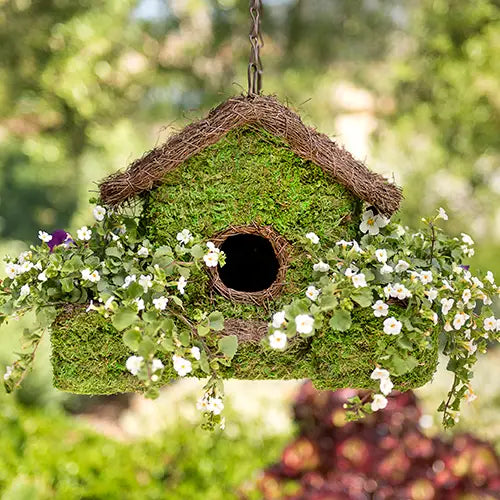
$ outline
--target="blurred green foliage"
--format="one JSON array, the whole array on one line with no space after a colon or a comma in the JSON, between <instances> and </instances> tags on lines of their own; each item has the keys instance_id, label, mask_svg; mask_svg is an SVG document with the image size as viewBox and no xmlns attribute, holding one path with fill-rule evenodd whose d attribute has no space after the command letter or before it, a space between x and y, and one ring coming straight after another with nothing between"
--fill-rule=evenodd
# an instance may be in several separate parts
<instances>
[{"instance_id":1,"label":"blurred green foliage","mask_svg":"<svg viewBox=\"0 0 500 500\"><path fill-rule=\"evenodd\" d=\"M124 443L99 435L83 424L55 410L26 410L4 395L0 395L0 493L2 500L89 499L201 499L205 500L236 499L238 486L258 472L260 468L277 459L281 448L289 436L260 437L257 425L232 422L225 434L204 432L195 424L180 421L176 427L158 434L152 439Z\"/></svg>"}]
</instances>

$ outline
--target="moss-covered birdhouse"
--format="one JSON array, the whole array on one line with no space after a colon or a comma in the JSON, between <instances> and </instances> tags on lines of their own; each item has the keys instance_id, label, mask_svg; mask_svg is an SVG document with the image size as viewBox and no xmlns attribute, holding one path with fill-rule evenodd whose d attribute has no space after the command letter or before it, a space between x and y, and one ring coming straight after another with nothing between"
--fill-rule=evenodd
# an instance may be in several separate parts
<instances>
[{"instance_id":1,"label":"moss-covered birdhouse","mask_svg":"<svg viewBox=\"0 0 500 500\"><path fill-rule=\"evenodd\" d=\"M238 348L230 367L223 367L223 376L244 379L312 379L318 387L333 389L341 387L371 387L375 383L370 379L380 340L387 336L380 327L381 320L362 310L352 310L352 326L342 333L326 327L311 337L295 337L284 351L270 350L262 341L267 338L271 314L303 294L314 279L312 255L302 245L305 233L315 233L326 248L341 240L351 241L359 237L363 203L371 205L381 214L389 215L399 206L400 190L372 172L327 137L305 126L297 115L270 97L234 98L213 110L207 118L189 126L166 143L133 163L125 173L113 176L101 185L102 200L114 207L134 198L142 200L141 235L154 248L171 245L185 229L218 247L225 255L225 265L206 268L206 280L198 279L197 286L190 287L183 302L187 318L199 311L220 311L224 318L224 327L219 336L235 335L238 340ZM96 314L81 311L61 316L52 332L54 374L56 387L74 392L107 393L140 389L141 384L124 369L130 353L122 342L122 335ZM415 365L396 381L405 390L427 382L435 370L437 351L436 337L433 332L430 343L414 351ZM173 368L167 367L163 373L165 382L177 375ZM204 376L202 370L190 374Z\"/></svg>"}]
</instances>

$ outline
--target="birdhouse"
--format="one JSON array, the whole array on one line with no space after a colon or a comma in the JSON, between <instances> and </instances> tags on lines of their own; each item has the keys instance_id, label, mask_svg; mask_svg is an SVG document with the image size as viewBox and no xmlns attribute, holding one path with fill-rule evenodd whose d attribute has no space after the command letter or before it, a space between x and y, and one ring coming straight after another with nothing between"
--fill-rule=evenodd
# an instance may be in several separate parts
<instances>
[{"instance_id":1,"label":"birdhouse","mask_svg":"<svg viewBox=\"0 0 500 500\"><path fill-rule=\"evenodd\" d=\"M348 331L341 332L325 329L308 338L295 337L286 351L273 351L263 346L272 312L305 290L312 280L313 267L310 256L299 243L306 233L315 232L325 246L334 246L337 241L358 239L363 205L369 205L382 215L389 216L397 210L402 196L400 189L366 167L330 138L305 125L299 116L272 97L253 95L230 99L211 111L207 117L192 124L131 164L125 172L114 174L100 185L101 201L111 208L133 201L142 203L141 226L144 237L157 247L175 240L177 234L186 228L212 242L226 254L226 265L208 268L204 285L188 294L183 307L192 312L202 308L222 311L226 320L221 335L236 335L239 341L236 356L222 374L227 378L252 379L311 379L317 387L332 389L344 387L369 388L375 385L371 378L378 343L384 335L378 319L370 311L353 309L353 323ZM142 383L125 369L125 361L131 353L122 342L122 335L99 315L70 307L60 315L52 330L52 356L55 384L60 389L78 393L101 394L142 390ZM412 352L416 362L414 368L394 380L396 387L403 390L421 386L431 378L437 364L437 334L435 330L428 346ZM163 373L164 382L177 377L169 362ZM395 339L393 348L397 353L398 345Z\"/></svg>"}]
</instances>

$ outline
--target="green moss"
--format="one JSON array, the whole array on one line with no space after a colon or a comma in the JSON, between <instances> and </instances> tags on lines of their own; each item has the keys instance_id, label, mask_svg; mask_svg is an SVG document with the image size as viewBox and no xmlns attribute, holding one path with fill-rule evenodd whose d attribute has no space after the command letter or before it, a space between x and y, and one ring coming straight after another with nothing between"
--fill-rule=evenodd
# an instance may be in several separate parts
<instances>
[{"instance_id":1,"label":"green moss","mask_svg":"<svg viewBox=\"0 0 500 500\"><path fill-rule=\"evenodd\" d=\"M317 388L332 390L345 387L362 388L376 388L376 383L369 378L377 357L377 341L383 337L386 342L387 336L381 332L380 320L373 317L370 311L362 310L353 313L353 326L349 331L341 333L328 330L309 339L295 338L285 352L272 351L255 342L241 344L231 366L222 371L223 377L255 380L262 379L294 379L311 378ZM144 390L142 384L125 370L126 358L132 354L123 344L120 333L115 330L101 317L95 313L86 313L82 309L60 317L52 333L54 383L57 388L70 392L86 394L107 394ZM397 389L406 390L418 387L430 380L437 364L437 329L429 339L429 347L417 349L413 354L420 363L414 370L393 379ZM177 377L169 360L165 360L166 368L163 375L163 382L167 383ZM204 378L203 372L197 372L192 375ZM397 347L397 337L392 337L392 344Z\"/></svg>"},{"instance_id":2,"label":"green moss","mask_svg":"<svg viewBox=\"0 0 500 500\"><path fill-rule=\"evenodd\" d=\"M319 235L323 244L329 245L341 239L351 239L356 236L361 205L357 198L325 174L321 168L295 155L285 143L262 130L247 129L234 130L216 144L209 147L166 176L162 185L146 195L143 216L143 224L146 237L156 244L168 244L174 241L177 233L186 227L206 239L233 225L246 225L255 222L261 225L270 225L291 243L291 260L287 275L287 284L281 299L285 304L294 296L303 292L310 283L312 266L308 258L295 243L308 232L312 231ZM234 304L217 295L209 302L210 294L208 288L200 288L195 296L191 297L192 304L203 305L221 311L225 316L246 319L268 319L267 312L260 307Z\"/></svg>"},{"instance_id":3,"label":"green moss","mask_svg":"<svg viewBox=\"0 0 500 500\"><path fill-rule=\"evenodd\" d=\"M156 245L170 244L182 229L187 228L206 239L232 225L259 224L272 226L292 244L291 264L288 270L284 292L280 298L264 307L232 303L218 295L212 295L206 274L190 277L200 285L191 288L185 302L187 315L194 309L219 310L228 318L269 320L270 314L304 291L311 281L312 266L308 256L296 242L309 231L317 233L326 247L341 239L351 239L356 236L360 207L359 201L342 187L328 178L320 168L298 157L281 141L262 131L242 129L230 133L222 140L200 153L166 176L164 184L148 194L145 199L142 226L145 236ZM259 343L241 344L232 365L222 373L226 378L255 379L290 379L311 378L319 388L332 389L343 387L369 388L375 386L369 376L380 356L378 342L383 336L380 319L374 318L370 311L355 311L352 330L342 333L330 331L319 332L311 339L295 339L284 353L263 348ZM78 393L101 394L143 390L141 384L125 370L125 361L130 354L122 342L121 335L96 314L87 314L80 311L60 318L52 333L53 359L55 384L60 389ZM437 362L437 341L434 334L428 348L419 348L414 353L419 363L416 368L395 380L396 388L405 389L421 386L431 378ZM165 383L176 376L168 361L164 376ZM392 338L393 347L398 351L397 338Z\"/></svg>"}]
</instances>

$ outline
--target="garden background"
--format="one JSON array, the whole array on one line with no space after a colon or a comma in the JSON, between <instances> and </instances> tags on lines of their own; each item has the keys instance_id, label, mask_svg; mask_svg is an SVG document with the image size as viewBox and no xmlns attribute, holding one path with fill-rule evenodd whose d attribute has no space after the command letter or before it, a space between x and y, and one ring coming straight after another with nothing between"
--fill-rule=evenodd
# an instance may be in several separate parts
<instances>
[{"instance_id":1,"label":"garden background","mask_svg":"<svg viewBox=\"0 0 500 500\"><path fill-rule=\"evenodd\" d=\"M0 0L0 254L17 254L36 240L38 230L66 229L70 232L92 220L88 199L97 190L97 182L128 163L227 97L246 91L249 18L247 0ZM458 235L463 230L476 240L476 253L470 264L500 274L500 1L496 0L411 0L264 0L264 90L291 104L307 122L342 142L355 156L404 187L403 220L410 227L442 205L450 216L446 229ZM232 402L225 434L199 431L193 403L201 391L201 382L183 381L167 387L158 401L145 401L142 397L82 398L52 390L46 345L22 391L12 397L0 392L0 496L7 499L58 498L236 498L238 486L252 481L262 468L278 460L282 448L295 432L289 405L299 383L228 383L228 402ZM500 448L500 353L497 348L481 361L473 386L479 397L464 413L457 431L471 431ZM440 432L435 408L449 381L441 368L433 384L417 391L428 414L425 432ZM22 323L0 328L0 370L12 360Z\"/></svg>"}]
</instances>

